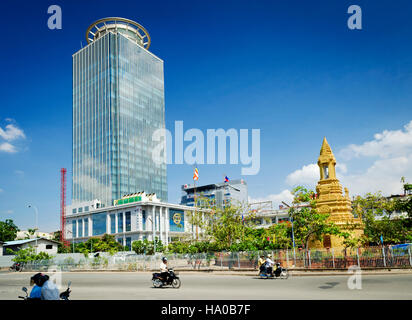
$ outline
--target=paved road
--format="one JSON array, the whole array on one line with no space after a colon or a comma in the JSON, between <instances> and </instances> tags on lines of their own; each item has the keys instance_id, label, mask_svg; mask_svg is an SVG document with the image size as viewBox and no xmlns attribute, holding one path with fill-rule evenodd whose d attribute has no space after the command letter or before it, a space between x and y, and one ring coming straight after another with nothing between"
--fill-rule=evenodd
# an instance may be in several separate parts
<instances>
[{"instance_id":1,"label":"paved road","mask_svg":"<svg viewBox=\"0 0 412 320\"><path fill-rule=\"evenodd\" d=\"M109 272L105 273L73 273L62 273L62 282L65 286L68 281L72 280L72 292L71 299L75 300L98 299L136 299L140 300L149 299L236 299L372 299L412 299L412 274L398 275L363 275L362 280L362 290L349 290L347 284L349 276L293 276L286 280L274 279L265 280L250 276L203 274L181 273L182 286L180 289L166 288L156 289L152 287L150 273ZM29 283L30 273L6 273L0 273L0 300L7 299L17 299L17 296L22 294L21 287L26 285L30 290Z\"/></svg>"}]
</instances>

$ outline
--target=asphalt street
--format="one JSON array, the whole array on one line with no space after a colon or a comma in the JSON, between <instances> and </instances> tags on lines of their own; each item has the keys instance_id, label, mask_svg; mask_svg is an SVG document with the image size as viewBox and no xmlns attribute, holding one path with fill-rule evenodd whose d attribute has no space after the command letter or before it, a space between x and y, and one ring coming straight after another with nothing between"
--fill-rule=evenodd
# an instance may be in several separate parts
<instances>
[{"instance_id":1,"label":"asphalt street","mask_svg":"<svg viewBox=\"0 0 412 320\"><path fill-rule=\"evenodd\" d=\"M180 273L182 285L179 289L169 288L152 288L151 273L135 272L69 272L61 274L62 292L70 279L72 291L70 299L79 300L130 299L134 300L155 299L167 300L176 299L190 300L199 299L213 299L217 300L226 299L310 299L356 299L412 299L412 274L376 275L364 275L361 279L361 289L349 289L348 284L349 275L307 276L292 276L288 279L260 279L254 276L227 275L198 273ZM15 300L22 294L21 287L26 286L30 291L29 280L32 273L16 273L2 272L0 276L0 300Z\"/></svg>"}]
</instances>

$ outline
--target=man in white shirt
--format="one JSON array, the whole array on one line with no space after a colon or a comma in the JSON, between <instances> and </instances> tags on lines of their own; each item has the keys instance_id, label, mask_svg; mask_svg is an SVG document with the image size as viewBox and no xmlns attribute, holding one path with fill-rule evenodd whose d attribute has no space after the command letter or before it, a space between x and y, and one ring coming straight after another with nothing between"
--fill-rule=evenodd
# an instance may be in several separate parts
<instances>
[{"instance_id":1,"label":"man in white shirt","mask_svg":"<svg viewBox=\"0 0 412 320\"><path fill-rule=\"evenodd\" d=\"M165 257L163 257L160 266L161 277L165 282L167 279L169 274L168 269L167 262L167 258Z\"/></svg>"},{"instance_id":2,"label":"man in white shirt","mask_svg":"<svg viewBox=\"0 0 412 320\"><path fill-rule=\"evenodd\" d=\"M45 275L43 276L45 281L41 288L41 299L44 300L59 300L59 292L57 286L51 281L47 275Z\"/></svg>"},{"instance_id":3,"label":"man in white shirt","mask_svg":"<svg viewBox=\"0 0 412 320\"><path fill-rule=\"evenodd\" d=\"M271 256L269 253L267 256L266 262L265 260L266 272L271 275L272 275L273 271L273 265L275 264L274 261L271 260Z\"/></svg>"}]
</instances>

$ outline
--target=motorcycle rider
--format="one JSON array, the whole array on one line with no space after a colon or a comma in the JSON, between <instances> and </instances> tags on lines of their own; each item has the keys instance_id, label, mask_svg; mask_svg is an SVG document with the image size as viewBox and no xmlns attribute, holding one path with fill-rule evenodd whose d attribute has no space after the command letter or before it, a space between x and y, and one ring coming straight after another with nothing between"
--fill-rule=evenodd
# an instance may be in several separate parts
<instances>
[{"instance_id":1,"label":"motorcycle rider","mask_svg":"<svg viewBox=\"0 0 412 320\"><path fill-rule=\"evenodd\" d=\"M30 286L33 286L32 290L31 290L29 298L32 299L41 299L41 288L44 282L42 276L44 276L40 273L38 273L36 274L30 278Z\"/></svg>"},{"instance_id":2,"label":"motorcycle rider","mask_svg":"<svg viewBox=\"0 0 412 320\"><path fill-rule=\"evenodd\" d=\"M271 254L268 254L267 257L266 262L265 260L266 273L270 275L273 275L273 265L275 264L274 261L271 260Z\"/></svg>"},{"instance_id":3,"label":"motorcycle rider","mask_svg":"<svg viewBox=\"0 0 412 320\"><path fill-rule=\"evenodd\" d=\"M258 258L258 262L259 274L258 275L264 272L265 270L264 271L265 267L265 262L264 255L261 255L259 259Z\"/></svg>"},{"instance_id":4,"label":"motorcycle rider","mask_svg":"<svg viewBox=\"0 0 412 320\"><path fill-rule=\"evenodd\" d=\"M165 282L167 281L169 274L167 263L167 258L165 257L163 257L160 266L160 276L163 280Z\"/></svg>"}]
</instances>

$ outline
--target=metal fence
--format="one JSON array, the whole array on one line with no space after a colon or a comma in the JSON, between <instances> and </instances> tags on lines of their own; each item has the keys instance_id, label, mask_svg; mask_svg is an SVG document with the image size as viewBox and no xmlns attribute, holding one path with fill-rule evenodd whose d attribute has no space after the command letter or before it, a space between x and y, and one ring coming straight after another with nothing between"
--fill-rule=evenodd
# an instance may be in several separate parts
<instances>
[{"instance_id":1,"label":"metal fence","mask_svg":"<svg viewBox=\"0 0 412 320\"><path fill-rule=\"evenodd\" d=\"M91 254L87 256L78 253L72 254L58 254L50 260L33 262L24 266L25 270L47 271L52 266L58 266L62 271L79 270L116 270L143 271L158 270L161 256L167 256L170 266L178 270L248 270L257 269L257 263L259 256L266 256L270 253L274 262L280 262L282 266L293 269L346 269L353 264L364 268L378 268L382 267L393 268L405 268L412 267L411 246L401 249L394 249L390 247L378 247L356 248L343 250L329 249L308 250L296 249L291 249L267 251L239 252L220 252L185 254L171 254L139 255L132 252L121 252L111 255L107 253Z\"/></svg>"}]
</instances>

